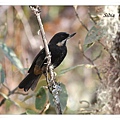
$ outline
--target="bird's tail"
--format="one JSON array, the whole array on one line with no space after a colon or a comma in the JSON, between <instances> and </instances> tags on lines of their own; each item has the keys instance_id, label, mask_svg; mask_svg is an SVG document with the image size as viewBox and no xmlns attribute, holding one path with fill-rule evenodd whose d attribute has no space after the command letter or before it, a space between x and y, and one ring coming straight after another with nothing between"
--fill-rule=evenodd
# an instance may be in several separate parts
<instances>
[{"instance_id":1,"label":"bird's tail","mask_svg":"<svg viewBox=\"0 0 120 120\"><path fill-rule=\"evenodd\" d=\"M22 81L19 85L18 87L21 89L23 88L25 92L29 90L31 88L33 90L34 90L38 82L38 81L42 74L40 75L36 75L33 73L29 73Z\"/></svg>"}]
</instances>

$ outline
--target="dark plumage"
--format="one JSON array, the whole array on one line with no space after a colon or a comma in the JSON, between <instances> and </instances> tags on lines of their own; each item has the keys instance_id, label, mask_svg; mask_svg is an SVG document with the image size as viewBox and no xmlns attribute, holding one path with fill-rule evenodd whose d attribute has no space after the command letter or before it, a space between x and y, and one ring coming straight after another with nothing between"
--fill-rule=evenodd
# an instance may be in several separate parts
<instances>
[{"instance_id":1,"label":"dark plumage","mask_svg":"<svg viewBox=\"0 0 120 120\"><path fill-rule=\"evenodd\" d=\"M34 89L35 88L37 84L39 79L43 73L45 73L46 69L45 71L47 60L45 59L46 55L44 47L37 55L34 60L31 66L28 71L28 74L22 81L19 85L19 88L24 89L24 91L28 91L31 88L33 91ZM63 32L58 32L60 33L55 34L50 41L48 45L49 49L51 53L51 64L53 65L54 69L61 64L61 63L65 57L67 53L67 49L66 44L67 39L68 39L74 36L76 33L71 34L71 35L67 33Z\"/></svg>"}]
</instances>

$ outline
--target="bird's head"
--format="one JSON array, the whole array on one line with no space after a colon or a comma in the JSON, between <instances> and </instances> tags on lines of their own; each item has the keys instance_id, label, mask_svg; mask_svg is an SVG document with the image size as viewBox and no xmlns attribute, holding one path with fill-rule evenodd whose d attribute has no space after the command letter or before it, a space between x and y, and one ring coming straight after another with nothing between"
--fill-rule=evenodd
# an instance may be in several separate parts
<instances>
[{"instance_id":1,"label":"bird's head","mask_svg":"<svg viewBox=\"0 0 120 120\"><path fill-rule=\"evenodd\" d=\"M59 46L61 46L65 45L67 40L75 35L77 33L69 34L65 32L58 32L60 33L56 33L52 38L49 43L50 44L55 44Z\"/></svg>"}]
</instances>

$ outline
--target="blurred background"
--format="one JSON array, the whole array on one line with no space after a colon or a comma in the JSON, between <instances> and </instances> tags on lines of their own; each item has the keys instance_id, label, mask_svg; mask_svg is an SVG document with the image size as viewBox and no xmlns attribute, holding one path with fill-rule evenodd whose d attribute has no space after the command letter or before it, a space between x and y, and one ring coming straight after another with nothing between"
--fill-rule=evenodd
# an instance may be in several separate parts
<instances>
[{"instance_id":1,"label":"blurred background","mask_svg":"<svg viewBox=\"0 0 120 120\"><path fill-rule=\"evenodd\" d=\"M57 77L57 80L65 85L67 90L68 96L67 107L66 114L71 111L79 111L80 107L87 106L87 102L94 103L95 101L95 93L99 80L95 72L92 68L86 67L81 64L92 64L87 60L85 59L80 49L79 43L83 44L83 43L88 32L80 22L78 19L75 11L77 11L80 19L89 30L94 26L94 22L90 18L88 11L94 14L98 12L97 6L41 6L41 11L42 9L41 16L42 20L48 42L54 34L61 31L71 33L69 34L76 32L77 34L71 39L67 42L67 46L68 52L66 57L62 63L59 67L54 70L58 74L64 69L73 67L78 65L82 65L75 68ZM25 74L27 74L27 68L29 68L34 58L39 51L44 47L42 40L41 35L38 35L39 28L38 23L36 17L30 9L29 6L0 6L0 41L4 43L15 52L15 53L25 69ZM5 86L12 90L18 85L25 76L11 63L7 57L5 57L4 53L0 49L0 65L1 63L5 74L4 87L1 83L0 88L0 92L6 95L8 94L8 90ZM25 96L21 94L14 94L9 97L13 102L7 100L0 108L0 114L19 114L24 113L25 109L25 105L19 105L20 102ZM91 59L94 59L100 52L102 48L96 44L96 45L84 53ZM95 64L100 66L102 64L101 60L104 60L104 53L100 58L95 61ZM32 105L35 98L31 98L31 99L27 101L27 105ZM31 90L27 94L34 94ZM81 105L80 101L87 101L82 104ZM0 101L4 98L0 95ZM23 90L17 90L19 91L24 93ZM44 79L44 77L41 78Z\"/></svg>"}]
</instances>

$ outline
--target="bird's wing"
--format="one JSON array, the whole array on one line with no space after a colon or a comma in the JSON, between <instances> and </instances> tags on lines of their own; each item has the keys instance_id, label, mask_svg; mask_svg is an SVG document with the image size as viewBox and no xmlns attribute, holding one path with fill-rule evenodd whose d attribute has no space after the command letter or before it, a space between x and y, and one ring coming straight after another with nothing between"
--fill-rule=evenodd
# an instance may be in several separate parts
<instances>
[{"instance_id":1,"label":"bird's wing","mask_svg":"<svg viewBox=\"0 0 120 120\"><path fill-rule=\"evenodd\" d=\"M45 60L45 49L43 48L37 55L34 60L31 66L28 71L28 73L30 73L34 71L35 65L38 65L40 68L42 66Z\"/></svg>"}]
</instances>

